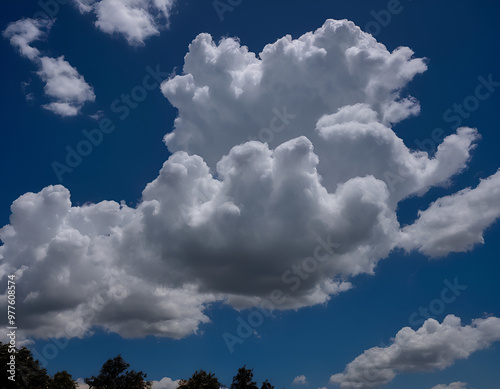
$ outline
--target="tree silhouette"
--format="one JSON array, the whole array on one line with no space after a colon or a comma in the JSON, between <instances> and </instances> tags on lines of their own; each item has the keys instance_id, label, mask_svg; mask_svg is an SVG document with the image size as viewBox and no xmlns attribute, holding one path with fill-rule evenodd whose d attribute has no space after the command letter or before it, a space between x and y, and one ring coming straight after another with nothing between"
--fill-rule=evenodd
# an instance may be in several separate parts
<instances>
[{"instance_id":1,"label":"tree silhouette","mask_svg":"<svg viewBox=\"0 0 500 389\"><path fill-rule=\"evenodd\" d=\"M45 369L41 367L39 361L35 360L30 352L25 346L20 349L15 349L15 353L9 353L9 345L0 342L0 363L2 367L0 370L0 387L7 389L14 388L23 388L44 389L49 387L51 380ZM11 374L7 372L8 368L7 362L9 361L11 355L15 355L15 382L8 379Z\"/></svg>"},{"instance_id":2,"label":"tree silhouette","mask_svg":"<svg viewBox=\"0 0 500 389\"><path fill-rule=\"evenodd\" d=\"M237 375L233 377L233 381L231 385L231 389L258 389L256 382L253 381L253 369L247 369L245 364L244 366L238 369Z\"/></svg>"},{"instance_id":3,"label":"tree silhouette","mask_svg":"<svg viewBox=\"0 0 500 389\"><path fill-rule=\"evenodd\" d=\"M220 389L221 385L217 378L216 378L214 374L205 372L204 370L200 370L195 372L192 377L187 380L180 380L178 389Z\"/></svg>"},{"instance_id":4,"label":"tree silhouette","mask_svg":"<svg viewBox=\"0 0 500 389\"><path fill-rule=\"evenodd\" d=\"M63 371L55 374L52 380L52 383L50 387L52 389L75 389L77 388L75 379L74 381L72 377L67 371Z\"/></svg>"},{"instance_id":5,"label":"tree silhouette","mask_svg":"<svg viewBox=\"0 0 500 389\"><path fill-rule=\"evenodd\" d=\"M121 355L117 355L114 359L110 359L104 363L97 377L85 378L85 383L92 389L149 389L152 387L152 383L145 380L146 375L141 371L137 372L134 370L127 371L130 365L124 361Z\"/></svg>"},{"instance_id":6,"label":"tree silhouette","mask_svg":"<svg viewBox=\"0 0 500 389\"><path fill-rule=\"evenodd\" d=\"M262 383L261 389L274 389L274 386L269 383L267 379Z\"/></svg>"},{"instance_id":7,"label":"tree silhouette","mask_svg":"<svg viewBox=\"0 0 500 389\"><path fill-rule=\"evenodd\" d=\"M53 378L47 374L47 370L40 366L39 361L33 358L31 351L25 347L18 349L13 352L9 353L9 345L0 342L0 364L6 368L0 369L0 388L5 389L76 389L76 383L72 378L70 374L65 371L56 373ZM8 380L10 373L7 372L8 368L6 367L11 355L15 355L15 381Z\"/></svg>"}]
</instances>

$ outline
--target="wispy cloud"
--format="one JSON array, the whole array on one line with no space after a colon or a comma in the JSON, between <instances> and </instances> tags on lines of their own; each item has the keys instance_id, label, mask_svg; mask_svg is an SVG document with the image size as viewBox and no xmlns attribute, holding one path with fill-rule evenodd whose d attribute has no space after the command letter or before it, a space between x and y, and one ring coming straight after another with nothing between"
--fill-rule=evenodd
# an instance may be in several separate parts
<instances>
[{"instance_id":1,"label":"wispy cloud","mask_svg":"<svg viewBox=\"0 0 500 389\"><path fill-rule=\"evenodd\" d=\"M77 69L73 67L61 56L57 58L52 58L41 54L39 50L30 44L35 41L46 37L54 22L46 19L23 19L12 23L3 32L3 36L8 39L12 45L18 49L21 55L29 59L38 66L38 75L45 83L44 89L45 95L52 99L50 103L43 105L44 108L51 111L60 116L74 116L80 113L81 109L86 102L91 102L95 100L95 95L91 86L87 84L83 76L78 73Z\"/></svg>"}]
</instances>

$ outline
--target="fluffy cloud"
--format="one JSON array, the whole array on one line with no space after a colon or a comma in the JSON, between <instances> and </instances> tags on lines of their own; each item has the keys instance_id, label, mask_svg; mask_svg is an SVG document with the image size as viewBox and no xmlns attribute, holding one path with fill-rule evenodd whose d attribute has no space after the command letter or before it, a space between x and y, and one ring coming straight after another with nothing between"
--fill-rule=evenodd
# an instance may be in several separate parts
<instances>
[{"instance_id":1,"label":"fluffy cloud","mask_svg":"<svg viewBox=\"0 0 500 389\"><path fill-rule=\"evenodd\" d=\"M473 352L489 347L492 343L500 340L500 318L490 317L483 319L474 319L470 325L461 326L460 318L453 315L448 315L441 324L433 319L428 319L416 332L408 327L401 329L388 347L375 347L367 350L347 365L343 373L332 375L330 382L340 384L341 388L353 388L357 389L370 388L386 384L393 380L397 374L441 370L452 365L455 360L468 358ZM450 384L450 388L463 388L460 383Z\"/></svg>"},{"instance_id":2,"label":"fluffy cloud","mask_svg":"<svg viewBox=\"0 0 500 389\"><path fill-rule=\"evenodd\" d=\"M54 22L44 19L31 19L22 19L16 22L9 24L2 34L5 38L9 39L10 43L20 51L20 54L34 61L40 56L39 50L31 46L31 43L44 37L50 29L53 23Z\"/></svg>"},{"instance_id":3,"label":"fluffy cloud","mask_svg":"<svg viewBox=\"0 0 500 389\"><path fill-rule=\"evenodd\" d=\"M159 35L161 29L167 27L170 13L174 0L74 0L82 13L94 11L97 18L95 25L103 31L109 34L117 33L124 35L130 45L142 45L147 38L155 35Z\"/></svg>"},{"instance_id":4,"label":"fluffy cloud","mask_svg":"<svg viewBox=\"0 0 500 389\"><path fill-rule=\"evenodd\" d=\"M467 383L459 382L455 382L448 385L440 384L442 385L437 385L430 389L467 389L471 387L466 384Z\"/></svg>"},{"instance_id":5,"label":"fluffy cloud","mask_svg":"<svg viewBox=\"0 0 500 389\"><path fill-rule=\"evenodd\" d=\"M41 79L45 82L44 91L46 95L52 100L50 103L43 105L44 108L64 117L77 115L86 102L95 100L95 95L91 86L87 84L83 76L78 73L77 69L73 67L61 56L57 58L42 56L39 50L31 46L31 43L46 36L54 21L39 19L22 19L18 21L10 24L3 33L3 36L9 39L11 44L19 49L20 53L35 63L39 69L37 73Z\"/></svg>"},{"instance_id":6,"label":"fluffy cloud","mask_svg":"<svg viewBox=\"0 0 500 389\"><path fill-rule=\"evenodd\" d=\"M207 322L208 318L202 314L203 304L213 300L210 296L196 293L194 286L186 284L174 289L164 285L161 279L151 283L145 282L145 278L124 266L123 260L133 266L148 266L139 253L118 253L122 250L128 251L125 235L134 234L133 228L139 227L132 221L140 217L134 210L114 202L106 202L80 207L71 207L69 193L64 187L46 187L38 194L26 194L13 203L11 224L0 231L3 244L1 254L4 259L0 271L2 275L16 273L20 282L17 290L20 304L30 313L25 318L25 332L37 337L81 337L89 333L93 325L100 325L125 337L143 336L147 334L154 334L179 338L195 331L200 323ZM40 218L43 222L34 226L31 218Z\"/></svg>"},{"instance_id":7,"label":"fluffy cloud","mask_svg":"<svg viewBox=\"0 0 500 389\"><path fill-rule=\"evenodd\" d=\"M0 278L17 271L19 279L18 299L25 313L23 334L37 337L86 336L95 325L127 337L153 335L179 338L197 331L200 325L209 321L204 312L211 303L219 300L238 309L264 305L279 291L275 309L293 309L327 302L332 296L350 289L350 277L363 273L373 274L377 263L397 247L440 255L469 248L498 217L496 205L485 220L469 217L495 201L496 174L474 188L451 196L466 209L453 213L445 197L422 213L416 223L401 229L397 217L397 203L410 196L423 194L432 186L445 185L466 167L479 134L475 129L461 128L445 139L431 159L426 153L410 150L390 127L394 123L418 112L418 102L401 92L413 76L425 70L424 61L412 58L411 50L403 47L392 52L349 22L328 20L320 29L293 40L288 36L266 46L258 57L232 39L224 39L216 45L208 34L201 34L193 41L185 60L184 73L162 83L162 91L179 110L174 131L164 138L173 153L160 170L158 177L147 185L136 208L110 201L72 207L69 190L61 186L48 187L37 193L26 193L13 203L10 224L1 229ZM457 227L442 228L436 224L435 242L426 238L423 226L438 212L447 213ZM454 234L472 233L468 242ZM446 235L446 244L437 238Z\"/></svg>"},{"instance_id":8,"label":"fluffy cloud","mask_svg":"<svg viewBox=\"0 0 500 389\"><path fill-rule=\"evenodd\" d=\"M78 114L85 102L96 100L92 87L86 83L83 77L79 74L77 70L73 67L62 56L58 58L40 57L41 67L38 73L42 80L46 83L44 89L46 95L57 100L43 107L63 116L73 116Z\"/></svg>"},{"instance_id":9,"label":"fluffy cloud","mask_svg":"<svg viewBox=\"0 0 500 389\"><path fill-rule=\"evenodd\" d=\"M293 381L292 384L297 385L304 385L308 383L305 375L298 375L300 376L296 376Z\"/></svg>"},{"instance_id":10,"label":"fluffy cloud","mask_svg":"<svg viewBox=\"0 0 500 389\"><path fill-rule=\"evenodd\" d=\"M419 112L419 104L414 98L401 96L401 90L414 76L426 70L424 60L412 58L413 53L409 48L401 47L391 53L370 35L364 33L351 22L328 20L323 26L294 40L288 35L265 47L258 57L235 39L227 38L215 44L209 34L200 34L190 45L182 74L164 82L162 86L163 93L180 112L173 131L164 138L171 152L182 150L202 156L212 168L231 147L253 138L267 143L273 147L303 134L311 140L320 156L328 148L315 130L316 123L323 115L336 113L340 108L361 103L366 104L376 112L375 116L363 114L353 120L379 119L383 124L394 123Z\"/></svg>"},{"instance_id":11,"label":"fluffy cloud","mask_svg":"<svg viewBox=\"0 0 500 389\"><path fill-rule=\"evenodd\" d=\"M152 384L152 389L177 389L179 384L179 380L174 381L168 377L164 377L159 381L152 381L153 385Z\"/></svg>"},{"instance_id":12,"label":"fluffy cloud","mask_svg":"<svg viewBox=\"0 0 500 389\"><path fill-rule=\"evenodd\" d=\"M171 151L183 150L201 156L212 169L231 147L252 139L268 143L273 149L282 143L300 136L305 136L313 143L315 154L320 158L317 168L326 190L333 192L338 185L352 178L370 175L385 182L390 192L390 201L393 206L403 198L416 194L423 194L431 186L447 184L450 177L464 169L478 135L476 130L465 128L446 138L433 159L425 153L409 150L398 136L390 129L390 125L419 112L419 102L410 96L401 96L401 89L416 75L426 70L425 60L412 58L413 52L408 48L402 47L390 52L370 35L364 33L351 22L329 20L313 33L307 33L295 40L288 36L266 46L258 56L250 52L235 39L227 38L215 44L209 34L201 34L191 43L182 74L165 81L162 85L162 92L179 111L174 130L165 136L165 141ZM355 154L364 158L352 158Z\"/></svg>"},{"instance_id":13,"label":"fluffy cloud","mask_svg":"<svg viewBox=\"0 0 500 389\"><path fill-rule=\"evenodd\" d=\"M475 189L467 188L455 194L438 199L426 211L420 211L418 220L413 224L403 229L403 237L401 245L407 249L417 249L428 256L443 256L451 251L460 252L470 250L474 244L484 243L483 231L500 217L500 170L481 182Z\"/></svg>"}]
</instances>

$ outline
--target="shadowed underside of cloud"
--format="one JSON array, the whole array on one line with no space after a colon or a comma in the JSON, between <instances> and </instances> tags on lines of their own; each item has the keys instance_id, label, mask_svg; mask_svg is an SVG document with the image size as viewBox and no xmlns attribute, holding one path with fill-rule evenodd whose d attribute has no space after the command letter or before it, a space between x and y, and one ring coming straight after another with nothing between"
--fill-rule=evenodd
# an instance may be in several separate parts
<instances>
[{"instance_id":1,"label":"shadowed underside of cloud","mask_svg":"<svg viewBox=\"0 0 500 389\"><path fill-rule=\"evenodd\" d=\"M424 194L431 186L448 185L452 177L465 169L479 135L475 129L461 128L445 139L432 158L423 152L410 150L392 130L390 125L419 111L418 101L400 92L413 76L426 70L423 60L413 58L411 50L403 47L391 52L350 22L329 20L320 28L293 41L289 36L265 47L258 57L230 37L215 44L207 33L199 35L191 44L183 73L162 83L162 91L179 112L174 131L165 137L167 145L174 153L164 164L157 178L145 187L141 202L134 208L111 201L72 207L69 190L61 186L50 186L37 193L26 193L13 203L10 224L0 229L1 278L15 271L18 276L18 301L26 315L23 320L24 335L44 338L86 336L95 325L129 338L153 335L179 338L194 332L210 319L203 313L209 304L220 300L237 308L265 305L275 290L281 290L285 296L275 309L293 309L327 302L332 296L349 289L351 276L363 273L373 274L377 262L398 247L441 256L454 251L465 251L482 241L482 232L500 216L497 193L500 187L500 172L493 175L477 186L437 200L412 225L400 229L396 211L399 202L410 196ZM266 143L259 140L259 133L264 128L274 136ZM444 228L439 222L446 218L460 227ZM460 204L461 213L451 211ZM487 219L480 213L488 208Z\"/></svg>"},{"instance_id":2,"label":"shadowed underside of cloud","mask_svg":"<svg viewBox=\"0 0 500 389\"><path fill-rule=\"evenodd\" d=\"M81 13L94 12L97 18L95 25L101 30L106 33L111 34L117 33L123 35L131 45L143 45L145 40L152 36L160 34L160 29L168 27L168 21L174 0L74 0Z\"/></svg>"},{"instance_id":3,"label":"shadowed underside of cloud","mask_svg":"<svg viewBox=\"0 0 500 389\"><path fill-rule=\"evenodd\" d=\"M462 326L459 318L453 315L448 315L441 324L433 319L428 319L416 332L408 327L401 329L388 347L375 347L367 350L347 365L343 373L332 375L330 382L340 384L341 388L351 389L360 389L376 387L387 384L394 379L397 374L441 370L452 365L455 360L468 358L473 352L487 348L494 342L500 340L500 319L495 317L473 320L471 325ZM465 384L458 382L446 386L440 385L432 389L443 388L466 388Z\"/></svg>"},{"instance_id":4,"label":"shadowed underside of cloud","mask_svg":"<svg viewBox=\"0 0 500 389\"><path fill-rule=\"evenodd\" d=\"M37 74L45 83L44 90L45 94L53 101L47 104L43 105L44 108L64 117L77 115L86 102L95 100L95 95L92 88L78 72L76 68L73 67L61 56L57 58L42 56L39 50L32 46L31 43L46 37L54 21L42 19L31 19L27 18L11 23L2 34L5 38L9 39L11 44L18 49L21 55L29 59L38 66Z\"/></svg>"}]
</instances>

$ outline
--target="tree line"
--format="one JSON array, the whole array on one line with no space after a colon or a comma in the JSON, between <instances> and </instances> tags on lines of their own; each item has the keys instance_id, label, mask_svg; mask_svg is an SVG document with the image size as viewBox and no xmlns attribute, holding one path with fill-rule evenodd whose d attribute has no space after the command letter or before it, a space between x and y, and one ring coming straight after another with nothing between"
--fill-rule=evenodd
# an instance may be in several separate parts
<instances>
[{"instance_id":1,"label":"tree line","mask_svg":"<svg viewBox=\"0 0 500 389\"><path fill-rule=\"evenodd\" d=\"M46 369L42 367L39 361L34 358L30 350L25 347L15 350L15 381L9 380L10 375L7 371L7 363L10 359L9 345L0 342L0 388L9 389L77 389L77 383L67 371L56 372L53 376L48 374ZM102 366L97 375L84 379L85 383L92 389L152 389L152 382L146 380L147 375L141 371L130 370L130 365L118 354L116 357L108 359ZM238 370L229 387L224 386L214 374L203 370L196 371L190 378L180 380L178 389L259 389L259 385L253 379L253 369L248 369L245 365ZM273 385L267 379L261 384L260 389L274 389Z\"/></svg>"}]
</instances>

